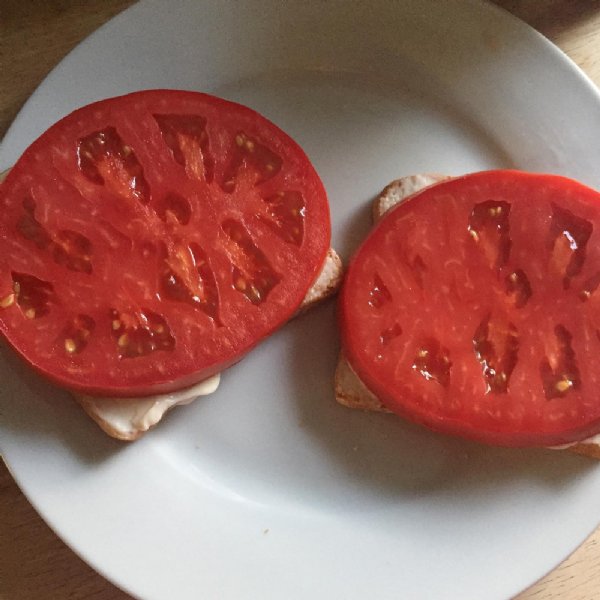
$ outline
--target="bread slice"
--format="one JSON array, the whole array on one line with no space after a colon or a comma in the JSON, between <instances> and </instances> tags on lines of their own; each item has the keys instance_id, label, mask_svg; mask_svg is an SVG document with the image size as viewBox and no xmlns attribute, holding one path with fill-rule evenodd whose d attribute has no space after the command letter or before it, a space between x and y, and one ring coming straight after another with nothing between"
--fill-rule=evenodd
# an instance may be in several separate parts
<instances>
[{"instance_id":1,"label":"bread slice","mask_svg":"<svg viewBox=\"0 0 600 600\"><path fill-rule=\"evenodd\" d=\"M414 194L430 186L450 178L450 176L434 173L428 174L421 174L406 176L393 181L385 187L373 202L372 213L373 223L377 223L387 211Z\"/></svg>"},{"instance_id":2,"label":"bread slice","mask_svg":"<svg viewBox=\"0 0 600 600\"><path fill-rule=\"evenodd\" d=\"M336 401L349 408L385 412L389 412L375 395L370 391L353 370L342 352L339 357L336 369L334 385ZM425 188L450 178L449 176L437 174L422 174L403 177L392 182L384 188L374 201L372 209L373 220L374 224L381 219L387 211L406 199ZM553 448L557 450L566 450L600 460L600 434L581 442Z\"/></svg>"},{"instance_id":3,"label":"bread slice","mask_svg":"<svg viewBox=\"0 0 600 600\"><path fill-rule=\"evenodd\" d=\"M322 267L316 279L311 287L308 291L295 316L305 312L335 294L338 290L341 284L343 277L343 267L341 259L333 248L329 248Z\"/></svg>"},{"instance_id":4,"label":"bread slice","mask_svg":"<svg viewBox=\"0 0 600 600\"><path fill-rule=\"evenodd\" d=\"M217 390L220 380L220 373L206 380L188 388L175 392L139 398L96 397L77 393L72 393L75 399L92 419L110 436L123 441L133 441L138 439L147 431L158 424L167 412L174 407L189 404L198 397L212 393ZM331 247L327 253L322 267L315 281L307 293L296 315L305 312L337 292L343 277L342 260ZM0 173L0 182L4 179L9 170Z\"/></svg>"},{"instance_id":5,"label":"bread slice","mask_svg":"<svg viewBox=\"0 0 600 600\"><path fill-rule=\"evenodd\" d=\"M385 408L379 399L370 391L353 370L342 351L338 359L335 374L335 395L337 402L349 408L366 410L384 412L391 412Z\"/></svg>"}]
</instances>

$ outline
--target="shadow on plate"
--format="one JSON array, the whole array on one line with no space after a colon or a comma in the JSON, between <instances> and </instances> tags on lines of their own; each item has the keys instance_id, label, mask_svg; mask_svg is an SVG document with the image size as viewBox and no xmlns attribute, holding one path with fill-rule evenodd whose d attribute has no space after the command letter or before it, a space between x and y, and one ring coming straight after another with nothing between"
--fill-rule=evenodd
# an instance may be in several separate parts
<instances>
[{"instance_id":1,"label":"shadow on plate","mask_svg":"<svg viewBox=\"0 0 600 600\"><path fill-rule=\"evenodd\" d=\"M338 337L335 328L335 303L331 302L291 323L295 356L291 378L293 388L292 393L304 432L327 453L348 485L370 486L378 496L420 496L424 494L483 493L499 492L505 484L514 485L515 480L533 481L549 488L557 488L599 466L594 460L562 451L542 449L516 449L489 447L457 438L436 434L393 415L349 409L335 403L333 377L337 359Z\"/></svg>"},{"instance_id":2,"label":"shadow on plate","mask_svg":"<svg viewBox=\"0 0 600 600\"><path fill-rule=\"evenodd\" d=\"M26 365L7 346L0 346L0 378L3 383L0 393L0 420L2 429L19 433L24 442L32 438L54 438L63 441L87 464L92 465L103 461L125 446L119 441L110 438L101 431L75 402L69 393L56 387L45 380Z\"/></svg>"}]
</instances>

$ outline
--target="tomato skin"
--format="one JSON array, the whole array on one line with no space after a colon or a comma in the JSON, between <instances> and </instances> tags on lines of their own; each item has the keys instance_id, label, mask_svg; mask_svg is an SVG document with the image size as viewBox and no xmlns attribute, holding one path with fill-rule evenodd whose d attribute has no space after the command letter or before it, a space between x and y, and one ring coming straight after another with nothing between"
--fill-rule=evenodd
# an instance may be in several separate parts
<instances>
[{"instance_id":1,"label":"tomato skin","mask_svg":"<svg viewBox=\"0 0 600 600\"><path fill-rule=\"evenodd\" d=\"M421 191L390 211L376 226L352 258L338 302L343 351L356 374L390 411L436 431L501 446L553 446L580 441L600 432L600 404L597 391L600 384L600 226L600 193L563 177L511 171L489 171L456 178Z\"/></svg>"},{"instance_id":2,"label":"tomato skin","mask_svg":"<svg viewBox=\"0 0 600 600\"><path fill-rule=\"evenodd\" d=\"M293 315L320 271L330 242L329 211L325 189L305 153L288 135L252 109L205 94L172 90L150 90L104 100L78 109L51 127L27 149L0 186L0 330L8 343L31 367L60 386L94 395L141 396L175 390L195 384L230 366Z\"/></svg>"}]
</instances>

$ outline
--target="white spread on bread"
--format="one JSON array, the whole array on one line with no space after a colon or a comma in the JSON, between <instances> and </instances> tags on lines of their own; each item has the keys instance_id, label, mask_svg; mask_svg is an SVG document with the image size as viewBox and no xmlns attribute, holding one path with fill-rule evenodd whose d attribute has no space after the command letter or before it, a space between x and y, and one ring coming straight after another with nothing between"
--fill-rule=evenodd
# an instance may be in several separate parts
<instances>
[{"instance_id":1,"label":"white spread on bread","mask_svg":"<svg viewBox=\"0 0 600 600\"><path fill-rule=\"evenodd\" d=\"M338 403L350 408L384 412L389 412L380 401L366 386L352 368L343 354L341 353L337 364L335 376L335 396ZM429 186L450 178L449 176L437 174L421 174L403 177L390 183L373 202L373 219L375 223L384 216L387 211L416 193ZM600 434L599 434L578 442L551 447L550 449L561 450L569 450L573 452L595 458L600 459Z\"/></svg>"},{"instance_id":2,"label":"white spread on bread","mask_svg":"<svg viewBox=\"0 0 600 600\"><path fill-rule=\"evenodd\" d=\"M198 397L213 393L218 387L220 380L220 373L204 381L184 389L169 393L137 398L97 397L80 394L74 394L76 399L84 409L100 426L106 433L118 439L130 441L137 439L145 432L159 422L167 411L176 406L188 404Z\"/></svg>"}]
</instances>

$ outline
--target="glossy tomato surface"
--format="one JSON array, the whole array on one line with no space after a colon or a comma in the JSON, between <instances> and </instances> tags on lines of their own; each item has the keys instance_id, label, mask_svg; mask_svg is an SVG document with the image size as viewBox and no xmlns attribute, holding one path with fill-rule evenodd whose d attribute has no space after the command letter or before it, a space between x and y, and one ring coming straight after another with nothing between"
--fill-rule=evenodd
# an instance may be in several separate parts
<instances>
[{"instance_id":1,"label":"glossy tomato surface","mask_svg":"<svg viewBox=\"0 0 600 600\"><path fill-rule=\"evenodd\" d=\"M350 364L364 383L394 412L440 432L455 434L493 444L519 446L545 446L578 441L600 432L600 194L567 178L510 171L492 171L463 176L425 189L390 211L359 248L349 268L340 302L343 346Z\"/></svg>"},{"instance_id":2,"label":"glossy tomato surface","mask_svg":"<svg viewBox=\"0 0 600 600\"><path fill-rule=\"evenodd\" d=\"M326 195L320 179L301 148L275 125L248 108L200 93L153 89L107 100L81 108L54 125L27 149L0 188L0 328L6 339L34 368L64 387L98 394L131 396L176 389L198 382L239 360L244 353L292 316L321 269L330 240L330 222Z\"/></svg>"}]
</instances>

